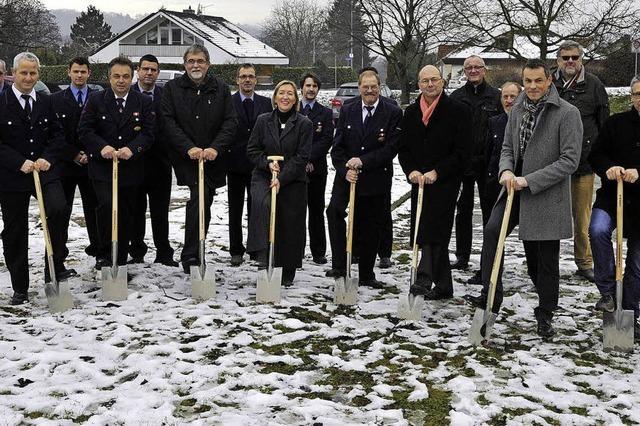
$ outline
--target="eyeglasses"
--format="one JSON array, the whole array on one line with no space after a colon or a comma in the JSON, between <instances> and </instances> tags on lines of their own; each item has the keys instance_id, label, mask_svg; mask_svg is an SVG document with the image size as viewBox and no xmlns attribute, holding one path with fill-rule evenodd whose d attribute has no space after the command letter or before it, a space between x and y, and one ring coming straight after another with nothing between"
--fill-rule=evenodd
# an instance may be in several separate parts
<instances>
[{"instance_id":1,"label":"eyeglasses","mask_svg":"<svg viewBox=\"0 0 640 426\"><path fill-rule=\"evenodd\" d=\"M194 64L203 65L207 63L208 62L204 59L190 59L185 62L185 63L190 66L193 66Z\"/></svg>"},{"instance_id":2,"label":"eyeglasses","mask_svg":"<svg viewBox=\"0 0 640 426\"><path fill-rule=\"evenodd\" d=\"M638 98L640 98L640 92L632 92L631 95L631 97Z\"/></svg>"},{"instance_id":3,"label":"eyeglasses","mask_svg":"<svg viewBox=\"0 0 640 426\"><path fill-rule=\"evenodd\" d=\"M468 65L470 66L465 66L464 69L465 71L480 70L484 69L486 67L483 65Z\"/></svg>"},{"instance_id":4,"label":"eyeglasses","mask_svg":"<svg viewBox=\"0 0 640 426\"><path fill-rule=\"evenodd\" d=\"M244 75L239 75L238 78L240 80L252 80L256 78L256 76L254 75L246 75L242 74Z\"/></svg>"},{"instance_id":5,"label":"eyeglasses","mask_svg":"<svg viewBox=\"0 0 640 426\"><path fill-rule=\"evenodd\" d=\"M578 61L581 57L580 55L562 55L561 57L563 61L569 61L570 59L574 61Z\"/></svg>"},{"instance_id":6,"label":"eyeglasses","mask_svg":"<svg viewBox=\"0 0 640 426\"><path fill-rule=\"evenodd\" d=\"M420 82L418 83L426 85L430 83L432 84L436 84L442 80L442 78L438 77L433 77L429 78L425 78L418 81Z\"/></svg>"}]
</instances>

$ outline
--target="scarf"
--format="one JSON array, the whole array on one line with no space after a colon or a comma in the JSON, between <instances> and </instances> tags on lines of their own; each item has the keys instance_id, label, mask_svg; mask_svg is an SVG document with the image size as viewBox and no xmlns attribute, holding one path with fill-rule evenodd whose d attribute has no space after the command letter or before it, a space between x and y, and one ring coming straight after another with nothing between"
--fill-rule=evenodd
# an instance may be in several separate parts
<instances>
[{"instance_id":1,"label":"scarf","mask_svg":"<svg viewBox=\"0 0 640 426\"><path fill-rule=\"evenodd\" d=\"M442 92L432 103L431 105L428 105L423 95L421 95L420 100L420 107L423 112L422 121L425 127L427 126L432 115L442 95Z\"/></svg>"},{"instance_id":2,"label":"scarf","mask_svg":"<svg viewBox=\"0 0 640 426\"><path fill-rule=\"evenodd\" d=\"M527 146L532 136L538 116L546 104L549 95L549 91L536 103L532 102L525 94L523 103L524 111L520 128L519 136L520 158L523 158Z\"/></svg>"}]
</instances>

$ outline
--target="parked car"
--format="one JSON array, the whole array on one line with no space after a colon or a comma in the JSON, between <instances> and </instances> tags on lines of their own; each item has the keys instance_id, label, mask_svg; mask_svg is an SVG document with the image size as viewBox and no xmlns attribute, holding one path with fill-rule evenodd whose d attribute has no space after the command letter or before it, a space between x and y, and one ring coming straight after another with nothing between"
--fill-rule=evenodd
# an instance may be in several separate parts
<instances>
[{"instance_id":1,"label":"parked car","mask_svg":"<svg viewBox=\"0 0 640 426\"><path fill-rule=\"evenodd\" d=\"M338 89L334 98L330 100L331 107L333 112L333 118L336 122L339 116L340 110L343 104L347 99L359 96L358 84L357 82L343 83ZM380 95L385 97L392 98L392 93L388 86L383 83L380 87Z\"/></svg>"},{"instance_id":2,"label":"parked car","mask_svg":"<svg viewBox=\"0 0 640 426\"><path fill-rule=\"evenodd\" d=\"M173 70L160 70L156 83L158 86L162 86L169 81L182 75L185 71ZM138 80L137 72L134 72L134 77L133 75L132 83L136 83Z\"/></svg>"},{"instance_id":3,"label":"parked car","mask_svg":"<svg viewBox=\"0 0 640 426\"><path fill-rule=\"evenodd\" d=\"M459 88L465 85L467 81L467 79L466 75L464 75L460 76L452 77L449 81L447 85L447 89L454 90Z\"/></svg>"}]
</instances>

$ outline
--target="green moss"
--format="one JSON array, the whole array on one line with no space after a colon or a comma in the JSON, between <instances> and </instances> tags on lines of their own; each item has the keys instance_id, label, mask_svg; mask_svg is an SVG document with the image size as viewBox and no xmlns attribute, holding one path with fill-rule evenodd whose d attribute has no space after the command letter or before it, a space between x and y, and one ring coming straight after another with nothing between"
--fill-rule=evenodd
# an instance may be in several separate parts
<instances>
[{"instance_id":1,"label":"green moss","mask_svg":"<svg viewBox=\"0 0 640 426\"><path fill-rule=\"evenodd\" d=\"M368 393L375 384L372 374L366 371L354 371L348 370L346 371L335 367L331 367L323 370L324 377L315 383L319 385L331 385L336 390L342 387L348 387L350 388L356 385L361 385L365 390Z\"/></svg>"},{"instance_id":2,"label":"green moss","mask_svg":"<svg viewBox=\"0 0 640 426\"><path fill-rule=\"evenodd\" d=\"M205 361L205 362L212 363L222 356L225 355L225 351L218 349L212 349L208 351L203 353L203 357Z\"/></svg>"},{"instance_id":3,"label":"green moss","mask_svg":"<svg viewBox=\"0 0 640 426\"><path fill-rule=\"evenodd\" d=\"M359 407L363 407L367 405L369 405L370 401L367 397L360 395L353 397L350 402L352 406Z\"/></svg>"},{"instance_id":4,"label":"green moss","mask_svg":"<svg viewBox=\"0 0 640 426\"><path fill-rule=\"evenodd\" d=\"M418 401L408 401L407 399L413 390L404 389L393 393L393 398L394 402L389 408L401 409L407 418L419 415L425 425L440 425L449 424L448 419L449 411L452 409L451 402L452 395L450 391L443 390L434 386L428 386L429 397Z\"/></svg>"},{"instance_id":5,"label":"green moss","mask_svg":"<svg viewBox=\"0 0 640 426\"><path fill-rule=\"evenodd\" d=\"M292 306L288 314L288 317L297 319L305 323L323 323L328 325L332 325L333 321L328 317L318 312L311 310L306 309L302 307L296 306Z\"/></svg>"},{"instance_id":6,"label":"green moss","mask_svg":"<svg viewBox=\"0 0 640 426\"><path fill-rule=\"evenodd\" d=\"M34 411L26 414L26 417L30 419L36 419L44 417L46 417L46 414L42 412L38 411Z\"/></svg>"},{"instance_id":7,"label":"green moss","mask_svg":"<svg viewBox=\"0 0 640 426\"><path fill-rule=\"evenodd\" d=\"M584 407L570 407L571 412L574 414L582 416L588 416L588 409Z\"/></svg>"},{"instance_id":8,"label":"green moss","mask_svg":"<svg viewBox=\"0 0 640 426\"><path fill-rule=\"evenodd\" d=\"M261 369L261 373L265 374L276 373L287 375L292 375L299 371L303 371L309 369L309 366L301 365L293 365L282 362L277 362L275 363L263 363Z\"/></svg>"},{"instance_id":9,"label":"green moss","mask_svg":"<svg viewBox=\"0 0 640 426\"><path fill-rule=\"evenodd\" d=\"M411 263L411 254L409 253L401 253L395 257L396 262L399 264L407 265Z\"/></svg>"},{"instance_id":10,"label":"green moss","mask_svg":"<svg viewBox=\"0 0 640 426\"><path fill-rule=\"evenodd\" d=\"M197 402L198 401L194 398L188 398L184 400L183 399L180 403L180 406L185 407L190 407L194 406Z\"/></svg>"}]
</instances>

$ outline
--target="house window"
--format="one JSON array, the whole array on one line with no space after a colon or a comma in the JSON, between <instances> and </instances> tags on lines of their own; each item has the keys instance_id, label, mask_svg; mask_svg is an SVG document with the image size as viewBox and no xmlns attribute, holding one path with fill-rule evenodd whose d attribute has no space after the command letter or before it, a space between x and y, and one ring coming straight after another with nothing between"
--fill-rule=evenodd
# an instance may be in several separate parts
<instances>
[{"instance_id":1,"label":"house window","mask_svg":"<svg viewBox=\"0 0 640 426\"><path fill-rule=\"evenodd\" d=\"M169 43L169 29L166 27L160 27L160 44L164 45L168 45Z\"/></svg>"},{"instance_id":2,"label":"house window","mask_svg":"<svg viewBox=\"0 0 640 426\"><path fill-rule=\"evenodd\" d=\"M173 45L181 45L182 43L182 29L178 28L172 28L171 31L172 40L171 43Z\"/></svg>"},{"instance_id":3,"label":"house window","mask_svg":"<svg viewBox=\"0 0 640 426\"><path fill-rule=\"evenodd\" d=\"M147 32L147 44L157 44L158 42L158 31L157 27L154 27Z\"/></svg>"},{"instance_id":4,"label":"house window","mask_svg":"<svg viewBox=\"0 0 640 426\"><path fill-rule=\"evenodd\" d=\"M184 40L184 44L187 45L193 45L195 41L195 39L194 35L187 32L184 32L183 34Z\"/></svg>"},{"instance_id":5,"label":"house window","mask_svg":"<svg viewBox=\"0 0 640 426\"><path fill-rule=\"evenodd\" d=\"M142 45L147 44L147 39L146 34L143 34L141 35L135 39L135 44L138 45Z\"/></svg>"}]
</instances>

